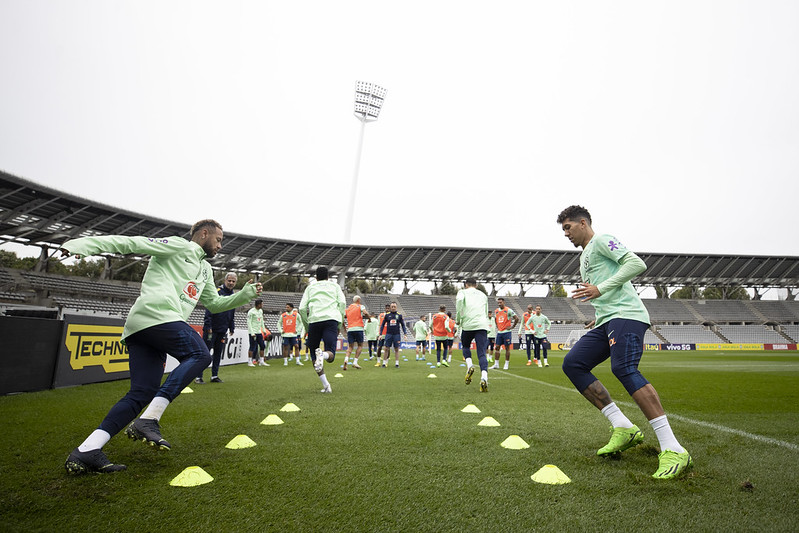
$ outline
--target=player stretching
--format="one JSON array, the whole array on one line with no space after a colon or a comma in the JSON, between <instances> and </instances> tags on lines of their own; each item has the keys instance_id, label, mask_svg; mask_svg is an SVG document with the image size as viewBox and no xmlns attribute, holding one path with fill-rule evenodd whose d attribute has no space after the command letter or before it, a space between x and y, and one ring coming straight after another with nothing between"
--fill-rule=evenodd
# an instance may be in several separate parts
<instances>
[{"instance_id":1,"label":"player stretching","mask_svg":"<svg viewBox=\"0 0 799 533\"><path fill-rule=\"evenodd\" d=\"M146 254L151 256L141 287L141 293L128 314L122 336L129 351L130 389L110 410L98 428L91 433L86 440L71 452L65 463L66 471L72 474L92 472L108 473L124 470L125 465L111 463L102 451L103 446L124 427L128 436L163 450L169 450L172 446L161 436L159 421L166 408L211 362L211 355L202 338L186 321L198 302L215 314L244 304L260 293L262 285L249 283L239 292L227 297L220 297L215 289L212 268L205 259L213 257L221 248L223 233L220 223L209 219L197 222L191 229L191 241L175 236L156 238L117 236L86 237L64 242L61 255L77 254L84 257L104 252L123 254ZM167 352L180 362L161 386ZM147 403L145 412L136 418Z\"/></svg>"},{"instance_id":2,"label":"player stretching","mask_svg":"<svg viewBox=\"0 0 799 533\"><path fill-rule=\"evenodd\" d=\"M461 332L461 344L467 367L465 382L468 386L471 382L474 369L471 354L471 341L475 341L481 373L480 392L487 392L488 370L488 364L486 356L487 340L487 331L489 327L488 314L488 306L487 295L476 288L477 283L475 278L468 278L465 283L465 288L459 291L456 298L456 320Z\"/></svg>"},{"instance_id":3,"label":"player stretching","mask_svg":"<svg viewBox=\"0 0 799 533\"><path fill-rule=\"evenodd\" d=\"M630 280L646 270L645 263L610 234L594 234L590 213L583 207L574 205L562 210L557 219L567 237L575 246L583 249L580 258L580 273L583 281L573 293L571 297L591 302L595 309L596 327L588 332L573 346L564 359L562 368L579 392L607 417L613 429L609 443L598 450L596 455L605 456L616 454L643 442L643 434L619 409L604 386L590 371L610 357L612 372L633 398L652 426L660 445L659 467L652 477L659 479L675 478L692 465L692 459L673 434L656 390L639 372L638 366L643 353L643 337L649 326L649 315Z\"/></svg>"},{"instance_id":4,"label":"player stretching","mask_svg":"<svg viewBox=\"0 0 799 533\"><path fill-rule=\"evenodd\" d=\"M509 366L510 350L512 346L512 331L520 320L513 310L505 306L504 298L497 298L498 307L494 312L494 317L497 328L497 332L495 354L495 363L493 367L498 370L502 347L505 346L505 363L503 369L507 370Z\"/></svg>"}]
</instances>

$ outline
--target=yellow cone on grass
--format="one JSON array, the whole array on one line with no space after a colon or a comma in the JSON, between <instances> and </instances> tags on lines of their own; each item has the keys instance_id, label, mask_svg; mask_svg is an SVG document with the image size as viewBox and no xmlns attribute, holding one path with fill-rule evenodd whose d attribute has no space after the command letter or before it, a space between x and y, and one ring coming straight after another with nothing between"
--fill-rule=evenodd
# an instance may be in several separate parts
<instances>
[{"instance_id":1,"label":"yellow cone on grass","mask_svg":"<svg viewBox=\"0 0 799 533\"><path fill-rule=\"evenodd\" d=\"M198 466L192 466L185 469L177 476L169 482L171 486L190 487L201 485L213 481L213 478L200 467Z\"/></svg>"},{"instance_id":2,"label":"yellow cone on grass","mask_svg":"<svg viewBox=\"0 0 799 533\"><path fill-rule=\"evenodd\" d=\"M532 480L538 483L549 484L563 484L570 483L570 478L563 473L557 466L549 464L544 466L531 476Z\"/></svg>"},{"instance_id":3,"label":"yellow cone on grass","mask_svg":"<svg viewBox=\"0 0 799 533\"><path fill-rule=\"evenodd\" d=\"M482 426L495 427L500 426L500 423L497 421L492 417L485 417L485 418L481 420L478 424L478 426Z\"/></svg>"},{"instance_id":4,"label":"yellow cone on grass","mask_svg":"<svg viewBox=\"0 0 799 533\"><path fill-rule=\"evenodd\" d=\"M183 394L193 393L194 392L191 388L187 386L180 392Z\"/></svg>"},{"instance_id":5,"label":"yellow cone on grass","mask_svg":"<svg viewBox=\"0 0 799 533\"><path fill-rule=\"evenodd\" d=\"M461 410L461 412L468 413L480 413L481 411L473 404L469 404Z\"/></svg>"},{"instance_id":6,"label":"yellow cone on grass","mask_svg":"<svg viewBox=\"0 0 799 533\"><path fill-rule=\"evenodd\" d=\"M338 373L333 376L336 378L342 378L344 377L343 374L339 373Z\"/></svg>"},{"instance_id":7,"label":"yellow cone on grass","mask_svg":"<svg viewBox=\"0 0 799 533\"><path fill-rule=\"evenodd\" d=\"M511 435L501 443L501 446L510 449L525 449L530 447L522 438L517 435Z\"/></svg>"},{"instance_id":8,"label":"yellow cone on grass","mask_svg":"<svg viewBox=\"0 0 799 533\"><path fill-rule=\"evenodd\" d=\"M274 414L270 414L260 423L263 425L277 425L282 424L284 423L280 417Z\"/></svg>"},{"instance_id":9,"label":"yellow cone on grass","mask_svg":"<svg viewBox=\"0 0 799 533\"><path fill-rule=\"evenodd\" d=\"M299 407L292 403L286 403L280 410L280 411L285 412L293 412L300 411Z\"/></svg>"},{"instance_id":10,"label":"yellow cone on grass","mask_svg":"<svg viewBox=\"0 0 799 533\"><path fill-rule=\"evenodd\" d=\"M427 378L436 378L438 377L434 374L432 373L428 375Z\"/></svg>"},{"instance_id":11,"label":"yellow cone on grass","mask_svg":"<svg viewBox=\"0 0 799 533\"><path fill-rule=\"evenodd\" d=\"M256 446L256 443L246 435L238 435L229 442L225 447L229 449L240 449L252 447Z\"/></svg>"}]
</instances>

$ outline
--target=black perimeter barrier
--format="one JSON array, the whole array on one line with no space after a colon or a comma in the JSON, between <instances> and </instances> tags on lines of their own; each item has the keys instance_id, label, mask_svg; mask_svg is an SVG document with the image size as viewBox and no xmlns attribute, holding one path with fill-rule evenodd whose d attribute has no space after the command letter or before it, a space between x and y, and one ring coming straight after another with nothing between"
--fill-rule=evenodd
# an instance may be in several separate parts
<instances>
[{"instance_id":1,"label":"black perimeter barrier","mask_svg":"<svg viewBox=\"0 0 799 533\"><path fill-rule=\"evenodd\" d=\"M0 316L0 389L0 394L45 390L52 388L63 324L61 320L38 318Z\"/></svg>"}]
</instances>

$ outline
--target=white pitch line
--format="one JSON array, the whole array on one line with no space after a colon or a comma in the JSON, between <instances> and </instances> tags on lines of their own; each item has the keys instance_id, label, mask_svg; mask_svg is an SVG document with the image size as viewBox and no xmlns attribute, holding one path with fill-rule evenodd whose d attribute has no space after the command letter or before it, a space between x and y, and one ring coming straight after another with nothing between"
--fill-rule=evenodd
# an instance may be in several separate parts
<instances>
[{"instance_id":1,"label":"white pitch line","mask_svg":"<svg viewBox=\"0 0 799 533\"><path fill-rule=\"evenodd\" d=\"M694 419L676 414L667 412L668 418L674 419L722 432L733 434L756 441L763 442L786 448L795 451L799 451L799 445L788 442L775 439L712 423ZM503 371L495 370L495 372L501 372L510 376L529 381L561 390L579 393L576 389L570 387L566 387ZM637 407L637 403L631 402L614 400L615 403L627 407Z\"/></svg>"}]
</instances>

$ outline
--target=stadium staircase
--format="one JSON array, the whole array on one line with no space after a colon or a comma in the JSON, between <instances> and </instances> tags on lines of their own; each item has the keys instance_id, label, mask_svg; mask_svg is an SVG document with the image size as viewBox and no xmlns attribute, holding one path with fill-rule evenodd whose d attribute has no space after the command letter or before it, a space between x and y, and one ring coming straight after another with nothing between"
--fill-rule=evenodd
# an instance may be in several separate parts
<instances>
[{"instance_id":1,"label":"stadium staircase","mask_svg":"<svg viewBox=\"0 0 799 533\"><path fill-rule=\"evenodd\" d=\"M732 341L727 338L720 330L717 326L711 326L711 331L721 338L725 343L731 343Z\"/></svg>"},{"instance_id":2,"label":"stadium staircase","mask_svg":"<svg viewBox=\"0 0 799 533\"><path fill-rule=\"evenodd\" d=\"M699 324L703 323L707 321L688 301L684 300L679 300L689 311L692 315L696 317Z\"/></svg>"},{"instance_id":3,"label":"stadium staircase","mask_svg":"<svg viewBox=\"0 0 799 533\"><path fill-rule=\"evenodd\" d=\"M653 325L649 327L649 331L658 338L661 342L665 344L669 344L669 342L659 331L657 327L658 326Z\"/></svg>"},{"instance_id":4,"label":"stadium staircase","mask_svg":"<svg viewBox=\"0 0 799 533\"><path fill-rule=\"evenodd\" d=\"M770 319L759 310L752 302L748 301L743 301L744 306L754 315L764 323L768 322Z\"/></svg>"}]
</instances>

